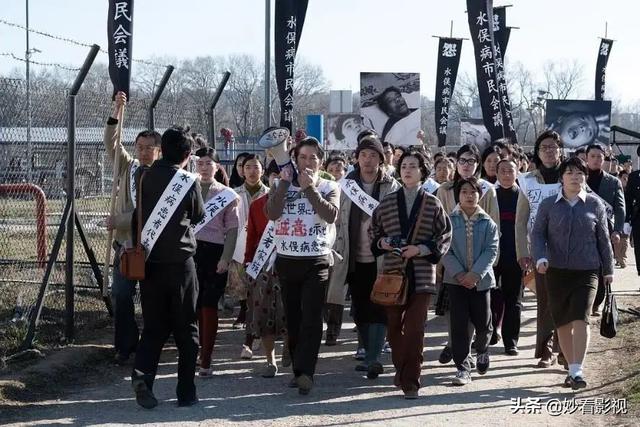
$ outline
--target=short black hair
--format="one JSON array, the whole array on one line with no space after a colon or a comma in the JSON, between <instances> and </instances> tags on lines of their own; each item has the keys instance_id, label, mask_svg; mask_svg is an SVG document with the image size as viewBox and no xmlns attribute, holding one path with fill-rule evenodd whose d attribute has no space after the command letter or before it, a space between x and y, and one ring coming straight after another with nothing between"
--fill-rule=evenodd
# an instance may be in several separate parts
<instances>
[{"instance_id":1,"label":"short black hair","mask_svg":"<svg viewBox=\"0 0 640 427\"><path fill-rule=\"evenodd\" d=\"M579 147L573 152L574 156L578 156L577 155L582 153L586 154L587 150L586 147L582 146L580 147Z\"/></svg>"},{"instance_id":2,"label":"short black hair","mask_svg":"<svg viewBox=\"0 0 640 427\"><path fill-rule=\"evenodd\" d=\"M321 161L324 157L324 151L320 143L316 138L312 137L306 137L299 142L294 149L294 158L297 160L301 147L308 146L313 147L316 149L318 156Z\"/></svg>"},{"instance_id":3,"label":"short black hair","mask_svg":"<svg viewBox=\"0 0 640 427\"><path fill-rule=\"evenodd\" d=\"M216 151L216 150L211 147L203 147L198 149L195 153L196 156L200 158L205 157L209 157L217 163L219 163L220 162L219 157Z\"/></svg>"},{"instance_id":4,"label":"short black hair","mask_svg":"<svg viewBox=\"0 0 640 427\"><path fill-rule=\"evenodd\" d=\"M559 169L559 174L560 178L569 168L574 168L582 172L586 176L588 176L588 169L586 163L577 157L572 157L565 160L560 164Z\"/></svg>"},{"instance_id":5,"label":"short black hair","mask_svg":"<svg viewBox=\"0 0 640 427\"><path fill-rule=\"evenodd\" d=\"M477 165L474 175L477 178L479 178L482 167L480 153L478 147L474 144L465 144L459 148L455 155L456 161L465 153L469 153L473 155L476 161ZM456 182L462 178L459 174L456 166L454 177L454 182Z\"/></svg>"},{"instance_id":6,"label":"short black hair","mask_svg":"<svg viewBox=\"0 0 640 427\"><path fill-rule=\"evenodd\" d=\"M496 144L487 147L483 152L481 156L481 159L480 166L482 177L487 176L484 167L484 163L488 157L492 154L497 154L500 160L501 159L502 159L501 151L500 147Z\"/></svg>"},{"instance_id":7,"label":"short black hair","mask_svg":"<svg viewBox=\"0 0 640 427\"><path fill-rule=\"evenodd\" d=\"M548 139L554 140L561 150L564 146L562 138L558 132L551 130L546 130L537 137L535 142L532 160L538 169L542 165L542 161L539 157L539 148L543 140ZM562 159L562 154L560 158Z\"/></svg>"},{"instance_id":8,"label":"short black hair","mask_svg":"<svg viewBox=\"0 0 640 427\"><path fill-rule=\"evenodd\" d=\"M390 147L393 152L395 148L395 147L392 143L385 141L381 143L384 149L385 148Z\"/></svg>"},{"instance_id":9,"label":"short black hair","mask_svg":"<svg viewBox=\"0 0 640 427\"><path fill-rule=\"evenodd\" d=\"M461 178L455 182L454 187L454 197L456 201L459 200L459 194L463 185L467 184L473 187L474 190L478 193L481 198L482 196L482 187L480 183L478 177L472 176L468 178Z\"/></svg>"},{"instance_id":10,"label":"short black hair","mask_svg":"<svg viewBox=\"0 0 640 427\"><path fill-rule=\"evenodd\" d=\"M344 163L344 167L345 171L347 168L347 164L348 164L347 160L344 156L340 155L331 155L333 156L329 156L329 157L324 164L324 170L328 169L329 165L335 162L342 162Z\"/></svg>"},{"instance_id":11,"label":"short black hair","mask_svg":"<svg viewBox=\"0 0 640 427\"><path fill-rule=\"evenodd\" d=\"M358 120L362 123L362 118L357 116L349 115L340 115L337 119L335 124L334 133L335 137L339 140L341 140L345 138L345 136L342 130L342 127L347 120L351 120L354 119Z\"/></svg>"},{"instance_id":12,"label":"short black hair","mask_svg":"<svg viewBox=\"0 0 640 427\"><path fill-rule=\"evenodd\" d=\"M193 145L193 141L188 128L174 125L166 130L161 137L161 149L163 158L169 162L175 164L179 164L189 157Z\"/></svg>"},{"instance_id":13,"label":"short black hair","mask_svg":"<svg viewBox=\"0 0 640 427\"><path fill-rule=\"evenodd\" d=\"M252 160L257 160L257 161L262 167L264 170L264 165L260 156L258 155L260 154L252 153L248 153L244 158L242 164L243 168L247 161Z\"/></svg>"},{"instance_id":14,"label":"short black hair","mask_svg":"<svg viewBox=\"0 0 640 427\"><path fill-rule=\"evenodd\" d=\"M388 107L384 98L385 95L390 92L394 92L402 96L402 93L399 88L398 88L394 86L391 86L386 88L383 92L378 95L375 99L379 108L386 114L389 115L388 108Z\"/></svg>"},{"instance_id":15,"label":"short black hair","mask_svg":"<svg viewBox=\"0 0 640 427\"><path fill-rule=\"evenodd\" d=\"M160 133L154 130L144 130L137 134L137 135L134 142L137 142L139 138L143 137L146 138L153 138L154 142L154 146L161 146L162 139Z\"/></svg>"},{"instance_id":16,"label":"short black hair","mask_svg":"<svg viewBox=\"0 0 640 427\"><path fill-rule=\"evenodd\" d=\"M603 146L597 143L593 143L588 145L585 150L585 154L588 154L592 150L596 149L601 151L602 153L606 155L606 152Z\"/></svg>"},{"instance_id":17,"label":"short black hair","mask_svg":"<svg viewBox=\"0 0 640 427\"><path fill-rule=\"evenodd\" d=\"M414 157L418 160L419 168L421 172L421 176L422 180L423 180L430 176L431 171L430 171L427 160L423 153L415 149L411 148L404 151L399 159L398 164L398 170L400 170L403 162L405 158L410 157ZM400 148L399 146L395 148Z\"/></svg>"},{"instance_id":18,"label":"short black hair","mask_svg":"<svg viewBox=\"0 0 640 427\"><path fill-rule=\"evenodd\" d=\"M513 159L507 158L503 158L497 163L496 167L496 171L497 173L501 164L510 162L510 163L514 164L517 173L519 166L517 162Z\"/></svg>"}]
</instances>

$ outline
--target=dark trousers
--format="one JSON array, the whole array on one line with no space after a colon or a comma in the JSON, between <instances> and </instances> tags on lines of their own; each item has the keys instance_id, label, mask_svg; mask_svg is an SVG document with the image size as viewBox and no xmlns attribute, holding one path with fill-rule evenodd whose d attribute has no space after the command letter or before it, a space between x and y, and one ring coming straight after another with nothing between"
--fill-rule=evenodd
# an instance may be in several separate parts
<instances>
[{"instance_id":1,"label":"dark trousers","mask_svg":"<svg viewBox=\"0 0 640 427\"><path fill-rule=\"evenodd\" d=\"M324 320L327 325L327 331L326 333L327 339L333 338L337 339L340 335L341 330L342 326L342 321L344 309L344 305L328 303L324 303L323 316Z\"/></svg>"},{"instance_id":2,"label":"dark trousers","mask_svg":"<svg viewBox=\"0 0 640 427\"><path fill-rule=\"evenodd\" d=\"M542 275L537 272L535 274L537 311L536 326L536 339L535 358L550 358L554 350L554 334L555 328L548 302L547 289L547 282L546 275ZM555 346L557 349L557 344Z\"/></svg>"},{"instance_id":3,"label":"dark trousers","mask_svg":"<svg viewBox=\"0 0 640 427\"><path fill-rule=\"evenodd\" d=\"M352 300L353 314L354 321L358 327L364 324L377 323L382 324L386 324L386 317L384 307L371 302L370 296L372 289L377 277L377 263L355 263L355 271L349 274L347 279Z\"/></svg>"},{"instance_id":4,"label":"dark trousers","mask_svg":"<svg viewBox=\"0 0 640 427\"><path fill-rule=\"evenodd\" d=\"M133 299L136 292L136 282L125 278L120 272L120 251L118 246L115 251L115 255L113 263L113 275L111 291L111 298L114 314L114 345L115 351L125 356L127 356L135 351L139 340L139 331L135 317L135 309Z\"/></svg>"},{"instance_id":5,"label":"dark trousers","mask_svg":"<svg viewBox=\"0 0 640 427\"><path fill-rule=\"evenodd\" d=\"M471 371L469 360L470 342L472 338L468 326L470 321L474 326L476 331L475 347L478 354L487 352L489 343L493 330L491 322L490 299L490 290L479 291L475 288L469 289L457 284L447 284L449 293L450 305L449 315L452 339L451 346L454 362L458 370Z\"/></svg>"},{"instance_id":6,"label":"dark trousers","mask_svg":"<svg viewBox=\"0 0 640 427\"><path fill-rule=\"evenodd\" d=\"M303 375L314 376L322 335L322 313L329 277L329 264L328 257L314 258L290 258L277 256L275 264L275 269L280 280L287 319L289 349L291 356L294 375L297 376Z\"/></svg>"},{"instance_id":7,"label":"dark trousers","mask_svg":"<svg viewBox=\"0 0 640 427\"><path fill-rule=\"evenodd\" d=\"M636 218L632 220L631 224L632 228L632 237L634 245L634 250L637 272L640 276L640 213L636 214Z\"/></svg>"},{"instance_id":8,"label":"dark trousers","mask_svg":"<svg viewBox=\"0 0 640 427\"><path fill-rule=\"evenodd\" d=\"M516 347L518 342L521 324L522 300L523 291L522 286L522 271L516 261L511 262L499 263L495 270L496 276L496 282L501 281L501 287L500 291L503 304L503 313L501 325L502 338L505 349ZM498 323L492 319L492 323L495 332ZM492 313L494 301L493 300L494 294L493 289L491 293L492 303Z\"/></svg>"},{"instance_id":9,"label":"dark trousers","mask_svg":"<svg viewBox=\"0 0 640 427\"><path fill-rule=\"evenodd\" d=\"M393 383L404 391L417 390L420 386L420 377L423 358L423 344L426 318L431 294L410 294L406 305L386 307L388 330L388 337L392 352L392 359L396 372Z\"/></svg>"},{"instance_id":10,"label":"dark trousers","mask_svg":"<svg viewBox=\"0 0 640 427\"><path fill-rule=\"evenodd\" d=\"M178 382L176 390L178 400L187 401L196 397L194 378L198 348L198 329L196 323L196 306L198 291L198 285L193 258L188 258L185 262L173 264L146 263L145 278L141 283L141 298L144 327L136 355L133 378L141 376L137 371L142 372L142 377L151 389L156 373L162 349L170 334L173 334L179 354L178 367Z\"/></svg>"}]
</instances>

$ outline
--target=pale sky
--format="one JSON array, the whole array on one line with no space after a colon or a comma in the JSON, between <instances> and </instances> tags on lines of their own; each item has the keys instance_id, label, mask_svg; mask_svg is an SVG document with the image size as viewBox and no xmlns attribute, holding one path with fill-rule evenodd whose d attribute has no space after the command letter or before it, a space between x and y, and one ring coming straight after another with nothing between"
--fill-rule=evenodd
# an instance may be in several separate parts
<instances>
[{"instance_id":1,"label":"pale sky","mask_svg":"<svg viewBox=\"0 0 640 427\"><path fill-rule=\"evenodd\" d=\"M332 89L349 89L359 91L359 71L421 72L421 94L434 98L437 40L431 35L449 35L450 20L454 20L454 37L469 37L465 0L310 0L298 54L310 62L321 65ZM605 98L617 98L628 104L640 99L640 86L638 75L640 68L640 25L636 22L640 16L640 2L636 0L505 0L494 5L514 4L507 11L507 25L521 28L512 32L506 56L507 66L517 60L536 73L547 60L576 60L584 66L584 78L580 94L582 98L593 100L595 65L598 44L608 21L609 37L615 39L607 70L607 86ZM262 59L264 55L264 0L135 0L133 57L144 59L165 55L181 58L236 53L246 53ZM89 43L97 43L106 49L107 0L30 0L30 26L35 29ZM80 67L88 49L31 34L31 46L41 50L32 59L43 62L56 62ZM0 23L0 53L9 52L24 57L25 32ZM0 0L0 17L8 21L25 24L25 0ZM470 40L463 43L461 69L475 76L473 47ZM0 74L22 64L5 57L0 57ZM106 63L106 55L101 54L98 59Z\"/></svg>"}]
</instances>

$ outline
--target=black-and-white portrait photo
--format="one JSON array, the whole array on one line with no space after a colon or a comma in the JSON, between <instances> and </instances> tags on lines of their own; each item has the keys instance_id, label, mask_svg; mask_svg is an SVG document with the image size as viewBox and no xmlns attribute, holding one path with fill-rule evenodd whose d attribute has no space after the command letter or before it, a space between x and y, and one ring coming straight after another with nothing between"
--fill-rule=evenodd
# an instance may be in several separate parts
<instances>
[{"instance_id":1,"label":"black-and-white portrait photo","mask_svg":"<svg viewBox=\"0 0 640 427\"><path fill-rule=\"evenodd\" d=\"M328 148L331 150L355 150L357 146L357 135L361 132L366 129L359 114L329 114L326 121L326 131Z\"/></svg>"},{"instance_id":2,"label":"black-and-white portrait photo","mask_svg":"<svg viewBox=\"0 0 640 427\"><path fill-rule=\"evenodd\" d=\"M361 72L361 114L364 126L375 130L380 136L382 140L397 145L409 146L416 144L417 134L420 129L420 73L381 73Z\"/></svg>"},{"instance_id":3,"label":"black-and-white portrait photo","mask_svg":"<svg viewBox=\"0 0 640 427\"><path fill-rule=\"evenodd\" d=\"M611 109L611 101L579 100L547 100L545 123L548 128L557 132L561 135L566 148L576 148L594 143L609 144Z\"/></svg>"},{"instance_id":4,"label":"black-and-white portrait photo","mask_svg":"<svg viewBox=\"0 0 640 427\"><path fill-rule=\"evenodd\" d=\"M460 120L461 144L475 144L481 152L491 144L491 138L486 128L482 119L468 119Z\"/></svg>"}]
</instances>

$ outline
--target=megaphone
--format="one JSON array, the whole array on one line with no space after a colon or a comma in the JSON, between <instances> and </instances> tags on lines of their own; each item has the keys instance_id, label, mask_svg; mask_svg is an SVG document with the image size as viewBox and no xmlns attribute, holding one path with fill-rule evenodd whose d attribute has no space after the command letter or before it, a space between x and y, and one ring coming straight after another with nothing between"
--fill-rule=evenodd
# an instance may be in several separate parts
<instances>
[{"instance_id":1,"label":"megaphone","mask_svg":"<svg viewBox=\"0 0 640 427\"><path fill-rule=\"evenodd\" d=\"M288 128L282 127L270 127L263 132L257 143L262 148L270 152L279 168L281 169L286 166L291 164L291 160L289 154L289 148L287 142L290 137L290 132Z\"/></svg>"}]
</instances>

